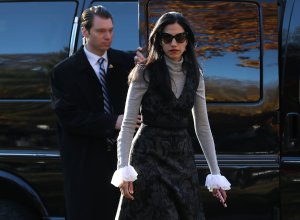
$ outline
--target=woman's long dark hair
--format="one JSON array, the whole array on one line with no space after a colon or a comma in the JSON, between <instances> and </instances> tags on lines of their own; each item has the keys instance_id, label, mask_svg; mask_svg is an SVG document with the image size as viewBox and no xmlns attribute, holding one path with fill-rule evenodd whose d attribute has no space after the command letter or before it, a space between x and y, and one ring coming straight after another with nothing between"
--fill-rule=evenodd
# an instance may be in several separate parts
<instances>
[{"instance_id":1,"label":"woman's long dark hair","mask_svg":"<svg viewBox=\"0 0 300 220\"><path fill-rule=\"evenodd\" d=\"M195 89L197 88L199 83L200 77L199 65L197 61L195 53L194 48L195 39L194 34L188 22L181 13L177 12L167 12L160 17L156 23L150 35L148 43L148 55L145 66L145 70L149 70L149 75L150 85L161 91L165 98L169 98L172 91L171 88L171 81L170 77L164 58L164 54L165 54L161 45L161 34L167 25L178 23L184 30L187 34L187 43L186 50L183 54L183 68L186 72L193 80ZM130 76L129 80L135 78L134 76ZM144 79L146 78L144 74Z\"/></svg>"}]
</instances>

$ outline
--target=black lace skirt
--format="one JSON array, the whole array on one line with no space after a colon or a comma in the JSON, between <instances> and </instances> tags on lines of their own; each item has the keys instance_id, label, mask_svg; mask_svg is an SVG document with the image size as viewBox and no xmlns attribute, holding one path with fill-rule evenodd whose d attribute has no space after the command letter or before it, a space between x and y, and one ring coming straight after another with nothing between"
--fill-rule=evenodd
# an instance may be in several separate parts
<instances>
[{"instance_id":1,"label":"black lace skirt","mask_svg":"<svg viewBox=\"0 0 300 220\"><path fill-rule=\"evenodd\" d=\"M194 160L194 154L190 137L186 129L168 129L156 128L145 125L142 125L135 137L132 151L131 152L131 164L136 170L138 174L138 178L134 183L134 201L121 197L116 218L120 220L205 220L202 205L200 198L198 176Z\"/></svg>"}]
</instances>

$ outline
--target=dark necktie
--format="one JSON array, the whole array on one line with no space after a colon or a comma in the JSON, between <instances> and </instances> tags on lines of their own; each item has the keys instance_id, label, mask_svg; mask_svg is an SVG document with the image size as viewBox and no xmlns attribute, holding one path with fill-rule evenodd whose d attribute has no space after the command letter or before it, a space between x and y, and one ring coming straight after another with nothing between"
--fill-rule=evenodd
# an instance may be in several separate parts
<instances>
[{"instance_id":1,"label":"dark necktie","mask_svg":"<svg viewBox=\"0 0 300 220\"><path fill-rule=\"evenodd\" d=\"M98 62L99 62L99 80L102 88L103 98L104 108L104 112L107 114L111 114L113 113L113 109L109 98L109 95L106 82L106 74L107 76L104 66L104 61L105 59L101 57ZM108 151L111 151L112 147L115 146L116 140L113 138L106 138L107 144L108 145L107 148Z\"/></svg>"},{"instance_id":2,"label":"dark necktie","mask_svg":"<svg viewBox=\"0 0 300 220\"><path fill-rule=\"evenodd\" d=\"M109 95L106 82L106 72L104 66L104 58L100 58L98 62L99 62L99 78L102 88L103 95L104 107L104 112L109 114L113 113L113 111L109 97Z\"/></svg>"}]
</instances>

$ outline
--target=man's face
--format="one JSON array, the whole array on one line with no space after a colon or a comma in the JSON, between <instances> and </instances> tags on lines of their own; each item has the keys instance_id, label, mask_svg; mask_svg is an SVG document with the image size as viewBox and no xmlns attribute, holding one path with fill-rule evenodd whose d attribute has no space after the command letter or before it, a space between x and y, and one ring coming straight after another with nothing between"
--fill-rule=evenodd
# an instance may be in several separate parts
<instances>
[{"instance_id":1,"label":"man's face","mask_svg":"<svg viewBox=\"0 0 300 220\"><path fill-rule=\"evenodd\" d=\"M86 46L89 51L101 56L103 55L105 51L109 49L111 45L113 36L113 24L111 19L107 19L99 17L100 16L95 16L93 20L93 24L89 32L83 27L82 30L83 35L86 39Z\"/></svg>"}]
</instances>

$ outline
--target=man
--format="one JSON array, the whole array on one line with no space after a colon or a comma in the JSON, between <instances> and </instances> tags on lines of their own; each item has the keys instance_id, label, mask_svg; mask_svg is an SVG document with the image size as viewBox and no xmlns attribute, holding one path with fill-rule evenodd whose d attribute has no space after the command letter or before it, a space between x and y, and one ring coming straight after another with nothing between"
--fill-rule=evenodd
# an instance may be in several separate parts
<instances>
[{"instance_id":1,"label":"man","mask_svg":"<svg viewBox=\"0 0 300 220\"><path fill-rule=\"evenodd\" d=\"M58 129L61 148L61 154L63 163L67 220L110 220L114 218L120 193L110 183L112 175L116 168L116 147L113 140L121 126L128 85L127 80L128 74L134 66L134 57L122 52L110 48L113 35L113 22L111 14L102 6L94 6L84 11L81 17L81 29L86 42L85 46L80 48L74 55L55 66L51 79L54 109L58 117L59 124Z\"/></svg>"}]
</instances>

